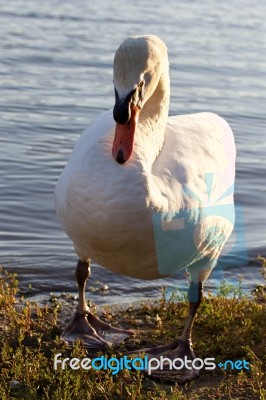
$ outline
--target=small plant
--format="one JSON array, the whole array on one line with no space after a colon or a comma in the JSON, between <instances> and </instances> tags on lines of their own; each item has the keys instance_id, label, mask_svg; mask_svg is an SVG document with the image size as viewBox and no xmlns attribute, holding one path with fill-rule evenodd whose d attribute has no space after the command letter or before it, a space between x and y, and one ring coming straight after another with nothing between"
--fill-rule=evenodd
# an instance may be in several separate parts
<instances>
[{"instance_id":1,"label":"small plant","mask_svg":"<svg viewBox=\"0 0 266 400\"><path fill-rule=\"evenodd\" d=\"M257 259L261 262L262 266L260 272L265 282L264 284L259 284L252 292L255 299L260 302L266 302L266 260L264 257L258 256Z\"/></svg>"},{"instance_id":2,"label":"small plant","mask_svg":"<svg viewBox=\"0 0 266 400\"><path fill-rule=\"evenodd\" d=\"M244 297L243 290L242 281L243 281L242 277L240 277L238 283L238 285L236 286L232 284L227 283L225 279L222 280L218 289L217 296L218 297L224 297L226 298L231 297L240 299Z\"/></svg>"},{"instance_id":3,"label":"small plant","mask_svg":"<svg viewBox=\"0 0 266 400\"><path fill-rule=\"evenodd\" d=\"M259 256L257 258L260 262L261 260L262 265L261 274L265 281L266 281L266 258Z\"/></svg>"}]
</instances>

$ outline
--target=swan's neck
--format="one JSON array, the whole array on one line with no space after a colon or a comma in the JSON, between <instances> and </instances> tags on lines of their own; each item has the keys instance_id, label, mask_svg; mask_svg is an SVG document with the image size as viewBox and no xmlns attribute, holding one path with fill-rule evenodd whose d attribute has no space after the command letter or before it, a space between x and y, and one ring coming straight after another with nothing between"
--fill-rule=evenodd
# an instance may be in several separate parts
<instances>
[{"instance_id":1,"label":"swan's neck","mask_svg":"<svg viewBox=\"0 0 266 400\"><path fill-rule=\"evenodd\" d=\"M170 82L168 68L162 75L155 90L144 106L141 112L138 127L136 134L135 145L136 150L141 158L147 165L152 165L155 160L158 156L163 146L164 140L165 128L168 115L170 94Z\"/></svg>"}]
</instances>

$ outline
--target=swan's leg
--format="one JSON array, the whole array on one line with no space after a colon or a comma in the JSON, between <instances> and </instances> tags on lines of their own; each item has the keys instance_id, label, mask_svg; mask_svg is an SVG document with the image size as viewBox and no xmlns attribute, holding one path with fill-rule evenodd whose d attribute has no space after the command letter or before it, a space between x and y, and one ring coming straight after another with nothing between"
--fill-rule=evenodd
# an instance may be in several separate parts
<instances>
[{"instance_id":1,"label":"swan's leg","mask_svg":"<svg viewBox=\"0 0 266 400\"><path fill-rule=\"evenodd\" d=\"M188 292L189 310L189 315L184 329L181 336L180 336L179 340L184 342L192 343L192 331L197 311L201 303L203 292L203 283L201 282L197 283L191 282L190 287Z\"/></svg>"},{"instance_id":2,"label":"swan's leg","mask_svg":"<svg viewBox=\"0 0 266 400\"><path fill-rule=\"evenodd\" d=\"M203 283L212 269L202 271L196 276L192 276L192 280L188 291L189 311L189 315L182 333L177 340L167 344L151 348L141 349L141 352L145 352L149 359L154 358L159 360L150 361L154 367L149 376L153 378L169 381L174 381L180 383L184 383L195 379L199 374L200 368L196 369L199 365L196 361L193 364L193 360L196 358L192 347L192 334L193 326L196 316L197 311L201 303L203 291ZM162 369L157 369L158 363L161 359L161 356L166 359L163 362ZM185 360L187 360L186 363L188 367L186 369ZM174 362L175 359L179 359Z\"/></svg>"},{"instance_id":3,"label":"swan's leg","mask_svg":"<svg viewBox=\"0 0 266 400\"><path fill-rule=\"evenodd\" d=\"M80 261L79 259L76 269L76 279L78 284L79 300L77 308L73 319L64 330L61 336L64 341L72 342L78 339L82 339L87 348L100 349L114 344L116 345L123 341L127 336L135 332L124 329L115 328L105 323L93 315L87 305L85 295L85 288L87 279L90 277L90 261Z\"/></svg>"}]
</instances>

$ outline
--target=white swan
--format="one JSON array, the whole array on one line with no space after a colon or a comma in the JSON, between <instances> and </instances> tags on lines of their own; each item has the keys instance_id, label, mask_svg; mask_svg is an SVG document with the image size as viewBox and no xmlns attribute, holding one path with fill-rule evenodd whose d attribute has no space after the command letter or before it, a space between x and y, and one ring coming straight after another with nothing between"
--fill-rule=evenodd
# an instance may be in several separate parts
<instances>
[{"instance_id":1,"label":"white swan","mask_svg":"<svg viewBox=\"0 0 266 400\"><path fill-rule=\"evenodd\" d=\"M194 355L191 345L191 334L194 318L201 299L202 285L215 265L222 248L233 228L234 220L233 191L235 164L235 148L233 134L228 124L216 114L205 113L168 117L170 91L168 57L165 44L156 36L130 37L123 42L115 54L113 69L115 96L115 108L99 115L88 127L78 141L68 163L58 181L55 192L56 210L64 229L73 242L79 259L76 272L79 289L79 304L74 318L62 336L69 341L79 336L91 347L100 347L106 344L106 333L121 335L123 339L130 331L110 327L92 315L85 301L85 284L90 272L89 264L90 259L115 272L142 279L156 279L187 267L191 275L191 285L189 291L190 311L188 321L180 338L173 344L153 349L152 354L160 354L165 351L170 351L172 357L186 353L192 359ZM183 380L191 379L198 374L195 369L189 374L185 374Z\"/></svg>"}]
</instances>

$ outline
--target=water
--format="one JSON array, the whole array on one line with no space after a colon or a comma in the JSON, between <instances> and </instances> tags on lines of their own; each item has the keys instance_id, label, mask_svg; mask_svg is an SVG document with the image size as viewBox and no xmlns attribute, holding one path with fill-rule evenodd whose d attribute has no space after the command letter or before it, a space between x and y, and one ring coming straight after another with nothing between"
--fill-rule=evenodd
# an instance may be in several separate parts
<instances>
[{"instance_id":1,"label":"water","mask_svg":"<svg viewBox=\"0 0 266 400\"><path fill-rule=\"evenodd\" d=\"M61 229L54 212L53 193L56 180L68 159L74 144L90 120L100 112L113 106L112 65L114 51L124 39L132 34L158 34L168 46L171 72L171 115L203 111L214 111L226 118L234 130L237 148L237 189L236 200L243 208L245 238L241 241L248 247L249 265L230 268L226 277L237 279L242 274L244 288L251 289L260 280L259 267L255 256L266 253L265 232L266 223L265 202L265 160L266 140L265 136L266 44L266 3L247 0L234 0L226 4L220 2L219 6L210 0L169 2L154 1L145 5L139 0L130 3L119 0L92 5L91 2L14 0L10 2L0 0L0 42L1 50L0 79L0 197L0 261L8 270L19 273L22 289L26 294L29 283L33 286L29 294L46 300L50 292L76 292L74 270L76 259L72 244ZM91 284L101 281L110 285L107 294L95 290L90 297L98 303L112 303L157 296L162 285L176 286L176 278L151 282L144 282L118 276L93 264ZM207 288L214 289L219 282L214 279L208 281ZM185 283L182 279L178 285L184 289Z\"/></svg>"}]
</instances>

